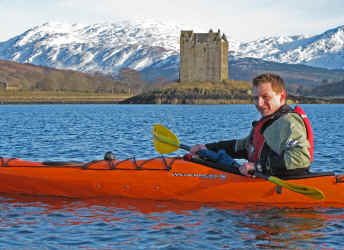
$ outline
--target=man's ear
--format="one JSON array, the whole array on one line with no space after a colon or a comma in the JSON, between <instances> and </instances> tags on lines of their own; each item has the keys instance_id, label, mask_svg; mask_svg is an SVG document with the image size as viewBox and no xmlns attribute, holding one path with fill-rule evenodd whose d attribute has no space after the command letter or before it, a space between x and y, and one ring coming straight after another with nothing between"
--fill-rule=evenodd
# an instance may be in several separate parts
<instances>
[{"instance_id":1,"label":"man's ear","mask_svg":"<svg viewBox=\"0 0 344 250\"><path fill-rule=\"evenodd\" d=\"M284 90L281 92L280 101L281 103L285 103L286 101L287 94L286 90Z\"/></svg>"}]
</instances>

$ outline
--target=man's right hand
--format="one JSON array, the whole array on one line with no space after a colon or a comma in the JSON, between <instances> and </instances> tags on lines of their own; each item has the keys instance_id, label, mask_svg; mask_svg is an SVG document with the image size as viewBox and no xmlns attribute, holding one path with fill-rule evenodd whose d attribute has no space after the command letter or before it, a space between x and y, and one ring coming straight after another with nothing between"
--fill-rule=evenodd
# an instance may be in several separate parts
<instances>
[{"instance_id":1,"label":"man's right hand","mask_svg":"<svg viewBox=\"0 0 344 250\"><path fill-rule=\"evenodd\" d=\"M191 146L190 152L192 155L196 155L199 150L202 149L207 149L205 145L199 144L194 145L192 148Z\"/></svg>"}]
</instances>

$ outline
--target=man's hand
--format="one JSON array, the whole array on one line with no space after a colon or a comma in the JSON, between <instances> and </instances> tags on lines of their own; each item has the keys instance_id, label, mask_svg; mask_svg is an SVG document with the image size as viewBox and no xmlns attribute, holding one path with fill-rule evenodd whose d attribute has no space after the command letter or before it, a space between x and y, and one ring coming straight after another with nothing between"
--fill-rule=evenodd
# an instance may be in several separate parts
<instances>
[{"instance_id":1,"label":"man's hand","mask_svg":"<svg viewBox=\"0 0 344 250\"><path fill-rule=\"evenodd\" d=\"M193 155L196 155L197 153L200 149L207 149L205 145L197 144L195 145L190 149L190 153Z\"/></svg>"},{"instance_id":2,"label":"man's hand","mask_svg":"<svg viewBox=\"0 0 344 250\"><path fill-rule=\"evenodd\" d=\"M246 176L252 176L249 173L250 169L251 170L255 171L255 168L254 163L250 162L246 162L242 164L239 169L240 173Z\"/></svg>"}]
</instances>

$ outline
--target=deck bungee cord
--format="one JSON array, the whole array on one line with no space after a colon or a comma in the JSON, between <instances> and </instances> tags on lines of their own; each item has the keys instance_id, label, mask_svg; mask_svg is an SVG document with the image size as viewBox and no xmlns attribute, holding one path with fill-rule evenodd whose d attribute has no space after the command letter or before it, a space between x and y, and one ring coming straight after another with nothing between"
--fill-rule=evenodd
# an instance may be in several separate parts
<instances>
[{"instance_id":1,"label":"deck bungee cord","mask_svg":"<svg viewBox=\"0 0 344 250\"><path fill-rule=\"evenodd\" d=\"M166 157L162 155L157 157L151 158L144 160L137 160L136 157L132 157L122 160L105 159L103 160L95 160L88 162L84 163L71 161L49 161L37 162L25 161L21 159L17 158L8 158L0 157L0 167L6 167L4 168L13 167L23 167L21 168L29 167L33 167L42 168L46 167L53 168L76 168L86 170L167 170L171 170L172 166L176 159L181 159L183 158L178 156L174 157ZM150 162L157 159L162 159L160 168L156 168L146 167ZM105 153L108 154L109 152ZM124 167L120 166L126 166Z\"/></svg>"}]
</instances>

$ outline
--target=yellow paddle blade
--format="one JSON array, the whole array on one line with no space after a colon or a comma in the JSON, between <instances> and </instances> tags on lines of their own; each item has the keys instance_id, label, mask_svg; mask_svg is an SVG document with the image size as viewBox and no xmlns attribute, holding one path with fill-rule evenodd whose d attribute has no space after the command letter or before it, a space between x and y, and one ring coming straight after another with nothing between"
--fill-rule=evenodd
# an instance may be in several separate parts
<instances>
[{"instance_id":1,"label":"yellow paddle blade","mask_svg":"<svg viewBox=\"0 0 344 250\"><path fill-rule=\"evenodd\" d=\"M323 193L323 192L316 188L296 184L292 183L288 183L276 177L272 176L271 175L268 179L269 181L286 188L286 189L302 194L314 199L319 200L323 200L325 197Z\"/></svg>"},{"instance_id":2,"label":"yellow paddle blade","mask_svg":"<svg viewBox=\"0 0 344 250\"><path fill-rule=\"evenodd\" d=\"M158 152L162 154L166 154L171 153L179 149L180 143L178 138L169 130L165 127L159 124L155 124L152 131L153 135L153 140L155 148Z\"/></svg>"}]
</instances>

